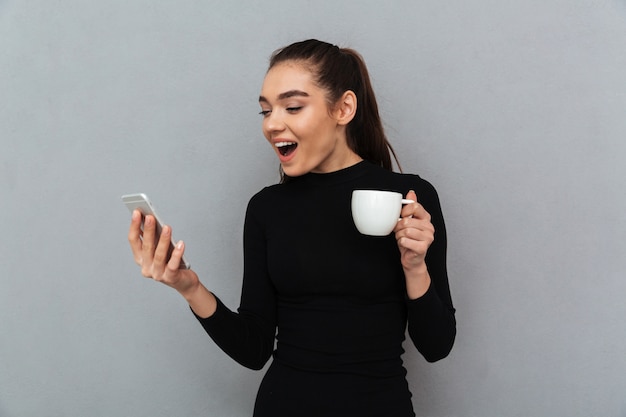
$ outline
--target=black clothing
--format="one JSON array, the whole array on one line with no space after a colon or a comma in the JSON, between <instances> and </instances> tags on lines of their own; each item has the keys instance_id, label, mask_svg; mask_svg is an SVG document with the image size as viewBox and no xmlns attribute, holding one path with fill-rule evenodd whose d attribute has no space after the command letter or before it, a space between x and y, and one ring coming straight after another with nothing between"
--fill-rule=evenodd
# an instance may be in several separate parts
<instances>
[{"instance_id":1,"label":"black clothing","mask_svg":"<svg viewBox=\"0 0 626 417\"><path fill-rule=\"evenodd\" d=\"M260 387L254 417L357 416L414 416L401 357L407 324L410 338L427 361L435 361L447 356L453 344L456 331L455 313L450 296L446 267L446 233L437 193L430 184L416 175L393 173L364 161L345 169L327 174L309 173L285 183L265 188L250 200L244 227L244 276L240 307L237 313L231 311L218 300L218 309L212 317L199 320L207 332L224 351L242 365L254 369L261 369L273 354L274 359ZM414 189L419 201L431 215L436 236L427 253L426 262L432 283L425 295L415 300L407 299L405 280L394 235L375 237L360 234L354 225L351 214L351 192L356 189L381 189L405 193Z\"/></svg>"}]
</instances>

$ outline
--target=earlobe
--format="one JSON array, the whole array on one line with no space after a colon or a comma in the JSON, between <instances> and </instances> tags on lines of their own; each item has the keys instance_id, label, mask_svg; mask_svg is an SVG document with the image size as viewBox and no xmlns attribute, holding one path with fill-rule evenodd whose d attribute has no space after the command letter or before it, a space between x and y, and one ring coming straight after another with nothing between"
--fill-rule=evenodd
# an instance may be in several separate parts
<instances>
[{"instance_id":1,"label":"earlobe","mask_svg":"<svg viewBox=\"0 0 626 417\"><path fill-rule=\"evenodd\" d=\"M339 101L336 114L337 114L337 118L338 124L342 125L346 125L352 121L355 116L357 108L357 100L356 96L354 92L348 89L343 95Z\"/></svg>"}]
</instances>

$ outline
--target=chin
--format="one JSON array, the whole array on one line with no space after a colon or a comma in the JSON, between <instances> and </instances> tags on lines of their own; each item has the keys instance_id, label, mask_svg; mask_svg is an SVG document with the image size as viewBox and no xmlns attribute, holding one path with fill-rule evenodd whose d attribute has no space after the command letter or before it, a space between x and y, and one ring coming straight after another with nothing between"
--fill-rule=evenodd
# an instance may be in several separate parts
<instances>
[{"instance_id":1,"label":"chin","mask_svg":"<svg viewBox=\"0 0 626 417\"><path fill-rule=\"evenodd\" d=\"M281 165L284 174L290 177L298 177L306 174L310 171L304 169L304 168L296 166L289 166Z\"/></svg>"}]
</instances>

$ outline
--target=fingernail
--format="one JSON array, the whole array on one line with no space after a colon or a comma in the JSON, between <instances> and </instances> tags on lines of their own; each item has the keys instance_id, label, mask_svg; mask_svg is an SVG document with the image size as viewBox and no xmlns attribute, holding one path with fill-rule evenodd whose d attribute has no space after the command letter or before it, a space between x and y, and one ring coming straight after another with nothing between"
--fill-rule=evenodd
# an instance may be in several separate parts
<instances>
[{"instance_id":1,"label":"fingernail","mask_svg":"<svg viewBox=\"0 0 626 417\"><path fill-rule=\"evenodd\" d=\"M183 245L183 241L182 240L178 242L176 246L176 247L178 250L182 249Z\"/></svg>"}]
</instances>

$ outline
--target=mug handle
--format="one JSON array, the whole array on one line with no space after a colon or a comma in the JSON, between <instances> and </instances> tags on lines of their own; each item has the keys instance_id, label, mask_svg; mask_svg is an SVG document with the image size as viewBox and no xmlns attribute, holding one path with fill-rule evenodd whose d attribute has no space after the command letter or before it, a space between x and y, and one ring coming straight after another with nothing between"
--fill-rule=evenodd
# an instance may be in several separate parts
<instances>
[{"instance_id":1,"label":"mug handle","mask_svg":"<svg viewBox=\"0 0 626 417\"><path fill-rule=\"evenodd\" d=\"M402 199L401 201L402 205L410 204L415 203L415 201L408 199ZM412 218L413 216L414 215L410 215L409 218ZM399 222L402 219L398 219Z\"/></svg>"}]
</instances>

